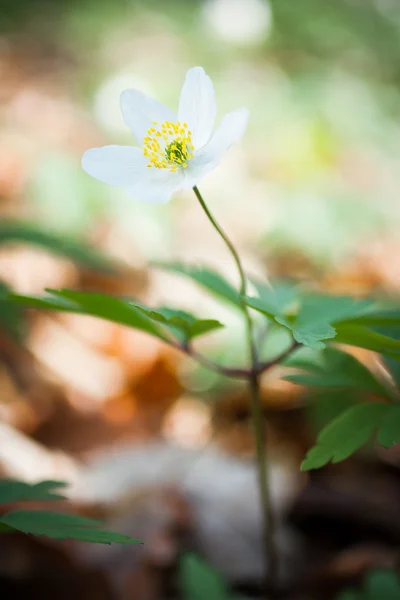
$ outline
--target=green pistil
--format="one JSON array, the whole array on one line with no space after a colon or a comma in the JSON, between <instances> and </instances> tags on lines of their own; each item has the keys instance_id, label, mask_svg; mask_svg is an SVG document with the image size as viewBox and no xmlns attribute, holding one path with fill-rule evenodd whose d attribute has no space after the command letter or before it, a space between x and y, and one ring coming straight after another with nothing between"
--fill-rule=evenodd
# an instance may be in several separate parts
<instances>
[{"instance_id":1,"label":"green pistil","mask_svg":"<svg viewBox=\"0 0 400 600\"><path fill-rule=\"evenodd\" d=\"M180 165L186 163L187 159L188 151L184 152L183 149L183 142L175 140L168 145L165 150L165 154L166 160L175 164Z\"/></svg>"}]
</instances>

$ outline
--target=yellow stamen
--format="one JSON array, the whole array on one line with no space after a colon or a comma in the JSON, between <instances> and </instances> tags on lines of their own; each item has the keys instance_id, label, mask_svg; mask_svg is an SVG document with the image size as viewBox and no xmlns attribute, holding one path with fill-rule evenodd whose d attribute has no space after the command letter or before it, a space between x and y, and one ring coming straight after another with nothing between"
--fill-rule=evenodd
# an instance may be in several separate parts
<instances>
[{"instance_id":1,"label":"yellow stamen","mask_svg":"<svg viewBox=\"0 0 400 600\"><path fill-rule=\"evenodd\" d=\"M152 124L157 126L157 129L153 127L149 128L144 138L143 147L143 153L149 160L147 165L149 168L154 167L160 169L167 169L171 172L176 172L178 168L187 168L188 161L194 157L194 149L191 132L187 130L188 126L187 123L165 121L160 124L154 120Z\"/></svg>"}]
</instances>

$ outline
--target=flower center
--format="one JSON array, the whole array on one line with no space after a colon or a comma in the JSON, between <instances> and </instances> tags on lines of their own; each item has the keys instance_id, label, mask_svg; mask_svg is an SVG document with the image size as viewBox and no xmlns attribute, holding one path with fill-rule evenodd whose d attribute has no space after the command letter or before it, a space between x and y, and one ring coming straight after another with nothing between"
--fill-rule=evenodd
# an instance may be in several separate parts
<instances>
[{"instance_id":1,"label":"flower center","mask_svg":"<svg viewBox=\"0 0 400 600\"><path fill-rule=\"evenodd\" d=\"M187 168L187 163L194 155L194 147L192 141L192 133L188 129L187 123L164 121L159 127L157 122L153 122L154 127L149 128L143 144L143 154L150 159L146 167L153 167L167 169L174 173L179 167Z\"/></svg>"}]
</instances>

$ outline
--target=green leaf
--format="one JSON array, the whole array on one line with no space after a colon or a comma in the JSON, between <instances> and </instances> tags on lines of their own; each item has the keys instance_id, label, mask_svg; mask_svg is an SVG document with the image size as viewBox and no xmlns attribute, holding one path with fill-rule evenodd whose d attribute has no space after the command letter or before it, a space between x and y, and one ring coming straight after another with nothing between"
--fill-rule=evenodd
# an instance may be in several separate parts
<instances>
[{"instance_id":1,"label":"green leaf","mask_svg":"<svg viewBox=\"0 0 400 600\"><path fill-rule=\"evenodd\" d=\"M50 538L60 540L67 539L71 539L94 543L108 544L115 543L126 544L141 543L125 535L118 533L100 529L101 522L86 518L69 514L63 514L54 512L40 511L14 511L9 513L0 519L0 523L9 527L27 534L32 534L38 536L44 535Z\"/></svg>"},{"instance_id":2,"label":"green leaf","mask_svg":"<svg viewBox=\"0 0 400 600\"><path fill-rule=\"evenodd\" d=\"M381 309L368 311L365 314L350 318L343 319L342 322L348 324L353 324L362 325L368 327L392 327L400 324L400 310L391 308L385 310Z\"/></svg>"},{"instance_id":3,"label":"green leaf","mask_svg":"<svg viewBox=\"0 0 400 600\"><path fill-rule=\"evenodd\" d=\"M394 405L389 407L380 424L377 437L378 443L384 447L389 448L396 444L400 443L400 405Z\"/></svg>"},{"instance_id":4,"label":"green leaf","mask_svg":"<svg viewBox=\"0 0 400 600\"><path fill-rule=\"evenodd\" d=\"M27 483L18 480L10 479L2 479L0 482L0 504L7 504L20 501L36 501L57 500L62 499L65 497L54 491L55 490L66 487L67 483L63 481L46 480L35 484Z\"/></svg>"},{"instance_id":5,"label":"green leaf","mask_svg":"<svg viewBox=\"0 0 400 600\"><path fill-rule=\"evenodd\" d=\"M332 388L353 389L361 391L365 391L380 395L387 396L387 390L383 383L377 379L366 366L361 363L353 356L334 347L330 347L323 350L313 360L305 361L304 359L298 364L294 361L290 362L290 367L299 368L302 372L298 374L290 374L285 377L286 380L302 385L326 388Z\"/></svg>"},{"instance_id":6,"label":"green leaf","mask_svg":"<svg viewBox=\"0 0 400 600\"><path fill-rule=\"evenodd\" d=\"M211 319L199 319L193 315L185 311L173 309L167 307L163 307L156 309L151 309L142 305L135 305L138 309L143 311L149 318L165 326L182 341L187 341L199 336L210 332L216 329L224 327L219 321Z\"/></svg>"},{"instance_id":7,"label":"green leaf","mask_svg":"<svg viewBox=\"0 0 400 600\"><path fill-rule=\"evenodd\" d=\"M188 266L178 263L161 263L153 263L154 266L182 275L189 277L209 292L220 299L227 301L237 307L241 307L240 296L237 290L218 273L204 267Z\"/></svg>"},{"instance_id":8,"label":"green leaf","mask_svg":"<svg viewBox=\"0 0 400 600\"><path fill-rule=\"evenodd\" d=\"M400 340L400 324L393 322L389 323L381 323L378 325L375 323L373 328L376 332L387 336L392 339ZM390 357L390 353L383 356L384 362L390 373L399 391L400 391L400 362L398 359ZM389 316L389 320L391 317L391 313L395 311L390 311Z\"/></svg>"},{"instance_id":9,"label":"green leaf","mask_svg":"<svg viewBox=\"0 0 400 600\"><path fill-rule=\"evenodd\" d=\"M363 314L372 304L372 300L358 300L348 296L317 294L303 296L300 308L297 317L297 325L309 324L314 322L334 324L344 319L349 319Z\"/></svg>"},{"instance_id":10,"label":"green leaf","mask_svg":"<svg viewBox=\"0 0 400 600\"><path fill-rule=\"evenodd\" d=\"M262 313L269 318L274 319L278 316L283 316L283 312L281 311L281 307L277 306L277 301L275 297L268 298L246 297L245 299L247 306L256 310Z\"/></svg>"},{"instance_id":11,"label":"green leaf","mask_svg":"<svg viewBox=\"0 0 400 600\"><path fill-rule=\"evenodd\" d=\"M398 575L394 572L388 569L387 570L381 569L383 570L376 570L368 574L364 586L367 593L366 598L369 600L398 600L400 597L400 581Z\"/></svg>"},{"instance_id":12,"label":"green leaf","mask_svg":"<svg viewBox=\"0 0 400 600\"><path fill-rule=\"evenodd\" d=\"M269 304L274 314L284 314L299 302L300 292L299 286L284 280L276 280L272 282L267 282L251 279L251 281L257 290L260 301L261 299L265 304Z\"/></svg>"},{"instance_id":13,"label":"green leaf","mask_svg":"<svg viewBox=\"0 0 400 600\"><path fill-rule=\"evenodd\" d=\"M197 319L192 325L190 329L189 335L191 339L210 332L224 327L219 321L211 319Z\"/></svg>"},{"instance_id":14,"label":"green leaf","mask_svg":"<svg viewBox=\"0 0 400 600\"><path fill-rule=\"evenodd\" d=\"M321 341L336 337L335 336L336 332L334 328L327 323L321 322L298 323L296 318L294 323L289 322L286 318L275 317L277 322L292 331L293 336L296 341L304 345L313 349L321 349L325 347L325 344Z\"/></svg>"},{"instance_id":15,"label":"green leaf","mask_svg":"<svg viewBox=\"0 0 400 600\"><path fill-rule=\"evenodd\" d=\"M10 220L0 222L0 246L12 243L24 243L40 247L54 254L65 257L86 268L111 273L116 271L115 266L112 261L94 250L76 242L42 230L33 224Z\"/></svg>"},{"instance_id":16,"label":"green leaf","mask_svg":"<svg viewBox=\"0 0 400 600\"><path fill-rule=\"evenodd\" d=\"M348 318L362 313L371 305L371 301L359 301L347 296L332 296L317 294L302 297L301 306L292 326L293 336L296 341L312 348L324 348L323 340L335 338L336 334L335 323L341 319Z\"/></svg>"},{"instance_id":17,"label":"green leaf","mask_svg":"<svg viewBox=\"0 0 400 600\"><path fill-rule=\"evenodd\" d=\"M47 309L62 311L93 316L117 323L146 332L161 339L166 340L166 336L156 324L140 309L134 306L131 302L101 293L83 292L68 290L46 290L52 295L41 297L22 295L10 294L9 298L15 302L23 305L27 307Z\"/></svg>"},{"instance_id":18,"label":"green leaf","mask_svg":"<svg viewBox=\"0 0 400 600\"><path fill-rule=\"evenodd\" d=\"M368 442L375 430L379 428L383 417L391 406L390 404L374 403L367 403L352 407L345 411L322 430L317 439L317 444L309 450L306 457L301 466L302 471L319 468L331 461L335 463L339 462L347 458Z\"/></svg>"},{"instance_id":19,"label":"green leaf","mask_svg":"<svg viewBox=\"0 0 400 600\"><path fill-rule=\"evenodd\" d=\"M358 591L350 589L343 590L336 598L336 600L398 600L400 597L400 581L397 573L389 569L377 569L367 574L364 581L363 589Z\"/></svg>"},{"instance_id":20,"label":"green leaf","mask_svg":"<svg viewBox=\"0 0 400 600\"><path fill-rule=\"evenodd\" d=\"M356 390L332 388L334 389L314 388L308 396L309 401L307 409L309 416L310 423L316 432L320 432L322 429L348 409L360 403L360 399Z\"/></svg>"},{"instance_id":21,"label":"green leaf","mask_svg":"<svg viewBox=\"0 0 400 600\"><path fill-rule=\"evenodd\" d=\"M368 300L359 301L347 296L330 296L321 294L305 295L299 296L300 307L296 315L289 315L284 313L285 305L280 302L278 297L271 292L270 296L266 295L259 298L247 298L246 301L249 306L263 313L291 331L295 340L304 345L314 349L321 349L325 347L324 340L332 339L336 336L335 323L341 319L353 317L363 313L372 303Z\"/></svg>"},{"instance_id":22,"label":"green leaf","mask_svg":"<svg viewBox=\"0 0 400 600\"><path fill-rule=\"evenodd\" d=\"M283 317L294 302L298 301L298 297L296 294L296 288L288 283L284 282L279 282L273 285L274 286L258 282L253 282L258 292L259 296L257 297L247 297L246 302L248 306L263 313L270 318Z\"/></svg>"},{"instance_id":23,"label":"green leaf","mask_svg":"<svg viewBox=\"0 0 400 600\"><path fill-rule=\"evenodd\" d=\"M0 328L17 340L21 340L23 336L23 312L21 308L10 301L8 297L11 290L4 282L0 281Z\"/></svg>"},{"instance_id":24,"label":"green leaf","mask_svg":"<svg viewBox=\"0 0 400 600\"><path fill-rule=\"evenodd\" d=\"M356 346L371 350L391 357L400 360L400 341L389 337L367 328L354 323L348 324L345 323L337 325L336 330L337 332L335 342Z\"/></svg>"},{"instance_id":25,"label":"green leaf","mask_svg":"<svg viewBox=\"0 0 400 600\"><path fill-rule=\"evenodd\" d=\"M197 556L191 553L187 553L182 558L180 563L179 576L181 588L184 596L186 600L228 600L232 598L224 581L218 572L213 569Z\"/></svg>"}]
</instances>

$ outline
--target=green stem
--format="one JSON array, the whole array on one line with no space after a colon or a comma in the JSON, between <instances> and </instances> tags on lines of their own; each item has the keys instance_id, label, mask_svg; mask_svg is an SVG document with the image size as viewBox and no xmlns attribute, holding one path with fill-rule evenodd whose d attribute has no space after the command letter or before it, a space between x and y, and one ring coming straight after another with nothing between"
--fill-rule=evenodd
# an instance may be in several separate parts
<instances>
[{"instance_id":1,"label":"green stem","mask_svg":"<svg viewBox=\"0 0 400 600\"><path fill-rule=\"evenodd\" d=\"M246 334L251 366L247 379L249 384L252 418L256 446L258 481L262 512L266 586L266 588L275 588L279 565L275 536L275 522L271 497L270 480L268 469L269 465L267 460L266 435L263 416L262 404L260 396L260 378L259 361L254 337L253 324L249 310L245 300L247 288L246 276L239 256L234 246L227 235L214 218L208 208L197 187L193 187L194 192L201 206L212 225L224 241L231 253L236 264L240 278L240 301L246 324Z\"/></svg>"},{"instance_id":2,"label":"green stem","mask_svg":"<svg viewBox=\"0 0 400 600\"><path fill-rule=\"evenodd\" d=\"M196 185L193 189L196 196L201 206L208 218L211 223L223 240L229 249L234 259L239 272L241 282L240 293L241 297L244 297L246 294L246 280L244 271L238 254L234 246L224 231L219 225L212 215L208 208Z\"/></svg>"}]
</instances>

